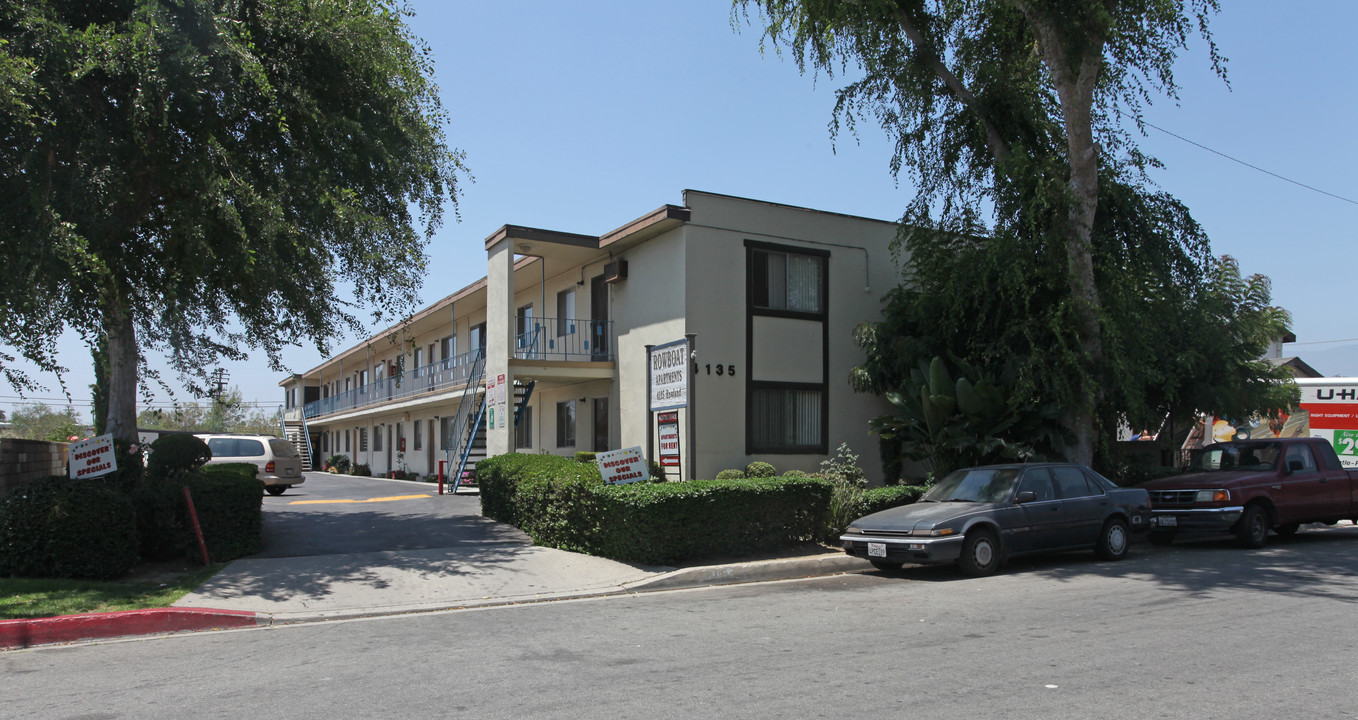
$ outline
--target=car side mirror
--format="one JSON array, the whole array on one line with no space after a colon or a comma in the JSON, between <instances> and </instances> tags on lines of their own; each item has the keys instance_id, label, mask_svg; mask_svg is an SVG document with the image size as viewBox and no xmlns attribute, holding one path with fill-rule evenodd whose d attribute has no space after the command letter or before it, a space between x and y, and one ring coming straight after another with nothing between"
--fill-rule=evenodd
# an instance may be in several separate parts
<instances>
[{"instance_id":1,"label":"car side mirror","mask_svg":"<svg viewBox=\"0 0 1358 720\"><path fill-rule=\"evenodd\" d=\"M1303 461L1297 459L1287 460L1287 473L1290 474L1304 470L1304 465Z\"/></svg>"},{"instance_id":2,"label":"car side mirror","mask_svg":"<svg viewBox=\"0 0 1358 720\"><path fill-rule=\"evenodd\" d=\"M1035 491L1020 491L1015 500L1016 504L1021 504L1035 501L1037 499Z\"/></svg>"}]
</instances>

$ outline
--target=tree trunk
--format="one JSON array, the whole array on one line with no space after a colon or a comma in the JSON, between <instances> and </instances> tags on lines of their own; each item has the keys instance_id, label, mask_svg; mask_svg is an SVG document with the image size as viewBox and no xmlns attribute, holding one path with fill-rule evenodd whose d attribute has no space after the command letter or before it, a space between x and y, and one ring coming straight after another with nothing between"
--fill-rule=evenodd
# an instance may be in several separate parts
<instances>
[{"instance_id":1,"label":"tree trunk","mask_svg":"<svg viewBox=\"0 0 1358 720\"><path fill-rule=\"evenodd\" d=\"M1093 460L1097 406L1101 403L1102 390L1096 371L1103 359L1100 322L1101 302L1094 275L1092 251L1092 233L1099 193L1099 151L1093 137L1092 107L1098 76L1103 67L1103 29L1092 23L1081 29L1086 31L1079 45L1073 46L1060 25L1066 20L1037 10L1023 0L1010 0L1024 13L1039 39L1044 63L1050 72L1060 103L1066 139L1070 173L1068 184L1070 206L1067 215L1066 249L1074 322L1085 366L1085 392L1079 394L1079 405L1069 410L1067 428L1075 437L1075 443L1066 453L1067 460L1088 465Z\"/></svg>"},{"instance_id":2,"label":"tree trunk","mask_svg":"<svg viewBox=\"0 0 1358 720\"><path fill-rule=\"evenodd\" d=\"M106 297L105 315L108 359L108 405L107 430L114 438L132 443L138 442L136 401L138 364L140 356L134 324L130 313L122 307L121 296L116 295L111 300Z\"/></svg>"}]
</instances>

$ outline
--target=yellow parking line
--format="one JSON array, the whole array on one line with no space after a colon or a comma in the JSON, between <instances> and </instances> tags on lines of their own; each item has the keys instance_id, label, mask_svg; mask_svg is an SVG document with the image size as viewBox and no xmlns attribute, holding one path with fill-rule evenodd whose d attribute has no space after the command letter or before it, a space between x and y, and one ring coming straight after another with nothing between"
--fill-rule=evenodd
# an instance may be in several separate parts
<instances>
[{"instance_id":1,"label":"yellow parking line","mask_svg":"<svg viewBox=\"0 0 1358 720\"><path fill-rule=\"evenodd\" d=\"M377 502L386 502L413 499L428 498L433 497L428 494L420 494L418 495L409 495L385 497L374 498L362 500L347 499L329 500L316 500L294 501L287 504L291 505L318 504L370 503Z\"/></svg>"}]
</instances>

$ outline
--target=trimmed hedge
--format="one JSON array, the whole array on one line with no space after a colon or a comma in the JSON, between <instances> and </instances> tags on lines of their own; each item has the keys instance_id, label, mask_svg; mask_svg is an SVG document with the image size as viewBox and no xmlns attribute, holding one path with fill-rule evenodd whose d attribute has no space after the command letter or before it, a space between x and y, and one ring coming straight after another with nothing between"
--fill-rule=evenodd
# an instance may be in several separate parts
<instances>
[{"instance_id":1,"label":"trimmed hedge","mask_svg":"<svg viewBox=\"0 0 1358 720\"><path fill-rule=\"evenodd\" d=\"M787 543L815 539L824 527L833 483L819 478L796 477L604 485L596 466L548 455L505 454L478 463L477 472L483 516L520 527L538 544L640 563L661 564L714 555L745 555Z\"/></svg>"},{"instance_id":2,"label":"trimmed hedge","mask_svg":"<svg viewBox=\"0 0 1358 720\"><path fill-rule=\"evenodd\" d=\"M213 562L224 562L263 551L262 528L262 500L265 483L257 478L258 467L251 463L223 463L203 466L197 474L188 478L188 483L204 538ZM181 501L191 554L197 557L197 548L187 516L187 508Z\"/></svg>"},{"instance_id":3,"label":"trimmed hedge","mask_svg":"<svg viewBox=\"0 0 1358 720\"><path fill-rule=\"evenodd\" d=\"M136 512L130 498L99 479L73 481L61 476L52 476L28 484L0 500L0 575L60 578L112 579L126 574L138 561Z\"/></svg>"},{"instance_id":4,"label":"trimmed hedge","mask_svg":"<svg viewBox=\"0 0 1358 720\"><path fill-rule=\"evenodd\" d=\"M190 434L169 434L160 437L150 445L151 450L146 462L146 477L157 480L175 478L202 467L213 456L207 445L202 439Z\"/></svg>"},{"instance_id":5,"label":"trimmed hedge","mask_svg":"<svg viewBox=\"0 0 1358 720\"><path fill-rule=\"evenodd\" d=\"M929 488L928 486L912 485L900 485L876 488L863 491L859 505L859 517L894 507L911 504L917 501Z\"/></svg>"}]
</instances>

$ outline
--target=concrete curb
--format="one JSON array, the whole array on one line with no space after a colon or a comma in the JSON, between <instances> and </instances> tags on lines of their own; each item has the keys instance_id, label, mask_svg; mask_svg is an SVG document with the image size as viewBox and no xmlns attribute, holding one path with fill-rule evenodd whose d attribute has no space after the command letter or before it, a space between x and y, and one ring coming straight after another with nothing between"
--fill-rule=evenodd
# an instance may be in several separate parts
<instances>
[{"instance_id":1,"label":"concrete curb","mask_svg":"<svg viewBox=\"0 0 1358 720\"><path fill-rule=\"evenodd\" d=\"M861 559L837 553L812 556L743 562L675 569L639 581L559 592L462 600L307 612L264 612L191 608L173 608L0 621L0 649L14 649L38 645L139 635L346 620L612 596L745 583L796 579L869 571L872 567Z\"/></svg>"},{"instance_id":2,"label":"concrete curb","mask_svg":"<svg viewBox=\"0 0 1358 720\"><path fill-rule=\"evenodd\" d=\"M812 556L683 568L632 583L623 585L629 592L642 592L802 578L868 571L873 568L859 558L840 553L832 553Z\"/></svg>"},{"instance_id":3,"label":"concrete curb","mask_svg":"<svg viewBox=\"0 0 1358 720\"><path fill-rule=\"evenodd\" d=\"M188 608L160 608L103 613L98 613L0 621L0 649L24 648L37 645L104 639L117 637L257 626L262 622L257 612Z\"/></svg>"}]
</instances>

